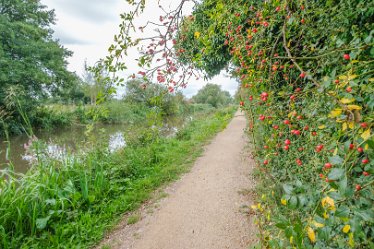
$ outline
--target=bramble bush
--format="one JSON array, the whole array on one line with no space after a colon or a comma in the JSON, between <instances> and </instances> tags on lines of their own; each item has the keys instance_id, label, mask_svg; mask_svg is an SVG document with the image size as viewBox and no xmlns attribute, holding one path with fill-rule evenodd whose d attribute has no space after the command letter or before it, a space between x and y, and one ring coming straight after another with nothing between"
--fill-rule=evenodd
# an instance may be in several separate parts
<instances>
[{"instance_id":1,"label":"bramble bush","mask_svg":"<svg viewBox=\"0 0 374 249\"><path fill-rule=\"evenodd\" d=\"M241 81L240 106L248 114L250 131L255 148L255 154L261 176L258 203L252 207L258 215L262 246L269 248L373 248L374 222L373 200L374 164L373 117L374 100L373 73L373 21L374 3L370 1L352 0L340 1L336 0L320 1L284 0L259 1L249 0L205 0L196 6L192 15L187 17L179 30L177 47L182 62L191 64L211 76L228 66Z\"/></svg>"}]
</instances>

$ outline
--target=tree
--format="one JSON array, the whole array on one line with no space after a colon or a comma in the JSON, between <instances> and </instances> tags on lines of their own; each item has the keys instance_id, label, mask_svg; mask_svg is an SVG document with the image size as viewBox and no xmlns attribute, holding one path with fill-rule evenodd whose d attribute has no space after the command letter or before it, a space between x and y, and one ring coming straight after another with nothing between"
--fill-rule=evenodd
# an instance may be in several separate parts
<instances>
[{"instance_id":1,"label":"tree","mask_svg":"<svg viewBox=\"0 0 374 249\"><path fill-rule=\"evenodd\" d=\"M55 23L55 15L53 10L49 10L37 0L32 1L26 0L0 0L0 103L0 107L7 110L10 115L12 120L16 122L21 122L19 111L12 105L8 103L7 92L11 88L24 93L17 96L17 101L23 105L25 111L31 110L44 99L53 96L58 96L63 90L75 82L76 76L68 71L66 67L67 65L66 58L73 54L59 44L59 42L52 37L53 32L50 25Z\"/></svg>"},{"instance_id":2,"label":"tree","mask_svg":"<svg viewBox=\"0 0 374 249\"><path fill-rule=\"evenodd\" d=\"M228 104L231 103L232 99L230 93L226 91L222 91L220 86L215 84L211 84L209 83L201 89L200 89L196 95L192 97L192 100L196 103L210 104L211 105L216 108L220 106L223 106Z\"/></svg>"}]
</instances>

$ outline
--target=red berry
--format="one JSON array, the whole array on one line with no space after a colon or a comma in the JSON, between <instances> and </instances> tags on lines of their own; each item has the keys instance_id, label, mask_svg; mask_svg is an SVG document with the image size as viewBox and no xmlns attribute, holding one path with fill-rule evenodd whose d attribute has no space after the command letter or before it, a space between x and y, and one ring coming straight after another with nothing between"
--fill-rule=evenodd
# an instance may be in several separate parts
<instances>
[{"instance_id":1,"label":"red berry","mask_svg":"<svg viewBox=\"0 0 374 249\"><path fill-rule=\"evenodd\" d=\"M290 123L290 121L288 120L284 120L283 123L287 125L291 124Z\"/></svg>"},{"instance_id":2,"label":"red berry","mask_svg":"<svg viewBox=\"0 0 374 249\"><path fill-rule=\"evenodd\" d=\"M364 122L359 125L363 128L367 128L368 126L369 125L365 122Z\"/></svg>"},{"instance_id":3,"label":"red berry","mask_svg":"<svg viewBox=\"0 0 374 249\"><path fill-rule=\"evenodd\" d=\"M350 150L353 150L355 148L354 144L350 144L349 147Z\"/></svg>"},{"instance_id":4,"label":"red berry","mask_svg":"<svg viewBox=\"0 0 374 249\"><path fill-rule=\"evenodd\" d=\"M286 145L282 148L285 150L289 150L289 146L287 145Z\"/></svg>"},{"instance_id":5,"label":"red berry","mask_svg":"<svg viewBox=\"0 0 374 249\"><path fill-rule=\"evenodd\" d=\"M244 102L242 101L240 101L240 106L244 106Z\"/></svg>"},{"instance_id":6,"label":"red berry","mask_svg":"<svg viewBox=\"0 0 374 249\"><path fill-rule=\"evenodd\" d=\"M348 54L344 54L343 57L345 60L350 60L350 55Z\"/></svg>"},{"instance_id":7,"label":"red berry","mask_svg":"<svg viewBox=\"0 0 374 249\"><path fill-rule=\"evenodd\" d=\"M268 160L266 160L262 163L265 165L267 165L269 163Z\"/></svg>"},{"instance_id":8,"label":"red berry","mask_svg":"<svg viewBox=\"0 0 374 249\"><path fill-rule=\"evenodd\" d=\"M264 149L268 149L269 147L266 145L263 146Z\"/></svg>"},{"instance_id":9,"label":"red berry","mask_svg":"<svg viewBox=\"0 0 374 249\"><path fill-rule=\"evenodd\" d=\"M249 99L251 102L253 100L253 96L250 96Z\"/></svg>"},{"instance_id":10,"label":"red berry","mask_svg":"<svg viewBox=\"0 0 374 249\"><path fill-rule=\"evenodd\" d=\"M324 178L324 176L321 172L321 174L319 174L320 178Z\"/></svg>"},{"instance_id":11,"label":"red berry","mask_svg":"<svg viewBox=\"0 0 374 249\"><path fill-rule=\"evenodd\" d=\"M366 158L364 159L362 159L362 163L364 164L368 164L369 162L370 161Z\"/></svg>"},{"instance_id":12,"label":"red berry","mask_svg":"<svg viewBox=\"0 0 374 249\"><path fill-rule=\"evenodd\" d=\"M293 132L293 134L298 136L299 134L300 136L301 132L300 130L293 130L292 134Z\"/></svg>"},{"instance_id":13,"label":"red berry","mask_svg":"<svg viewBox=\"0 0 374 249\"><path fill-rule=\"evenodd\" d=\"M300 150L300 152L304 150L304 148L303 147L299 147L298 150L299 152Z\"/></svg>"},{"instance_id":14,"label":"red berry","mask_svg":"<svg viewBox=\"0 0 374 249\"><path fill-rule=\"evenodd\" d=\"M317 134L317 132L313 131L312 134L314 136L318 135Z\"/></svg>"},{"instance_id":15,"label":"red berry","mask_svg":"<svg viewBox=\"0 0 374 249\"><path fill-rule=\"evenodd\" d=\"M296 87L295 92L299 92L303 89L300 88L297 88Z\"/></svg>"},{"instance_id":16,"label":"red berry","mask_svg":"<svg viewBox=\"0 0 374 249\"><path fill-rule=\"evenodd\" d=\"M339 84L339 80L335 80L335 84Z\"/></svg>"},{"instance_id":17,"label":"red berry","mask_svg":"<svg viewBox=\"0 0 374 249\"><path fill-rule=\"evenodd\" d=\"M324 146L322 145L317 145L316 147L316 151L319 152L323 149Z\"/></svg>"},{"instance_id":18,"label":"red berry","mask_svg":"<svg viewBox=\"0 0 374 249\"><path fill-rule=\"evenodd\" d=\"M306 131L310 130L309 129L309 126L305 126L304 129Z\"/></svg>"},{"instance_id":19,"label":"red berry","mask_svg":"<svg viewBox=\"0 0 374 249\"><path fill-rule=\"evenodd\" d=\"M362 147L358 147L357 150L359 153L363 153L363 151L364 151Z\"/></svg>"},{"instance_id":20,"label":"red berry","mask_svg":"<svg viewBox=\"0 0 374 249\"><path fill-rule=\"evenodd\" d=\"M301 23L304 24L305 23L305 19L301 19Z\"/></svg>"},{"instance_id":21,"label":"red berry","mask_svg":"<svg viewBox=\"0 0 374 249\"><path fill-rule=\"evenodd\" d=\"M346 89L346 92L351 92L352 91L352 87L348 86Z\"/></svg>"},{"instance_id":22,"label":"red berry","mask_svg":"<svg viewBox=\"0 0 374 249\"><path fill-rule=\"evenodd\" d=\"M275 9L277 12L281 10L280 6L277 6L279 7L275 7L277 8Z\"/></svg>"},{"instance_id":23,"label":"red berry","mask_svg":"<svg viewBox=\"0 0 374 249\"><path fill-rule=\"evenodd\" d=\"M273 127L274 129L278 129L280 127L278 125L274 125Z\"/></svg>"},{"instance_id":24,"label":"red berry","mask_svg":"<svg viewBox=\"0 0 374 249\"><path fill-rule=\"evenodd\" d=\"M329 169L333 166L332 165L331 163L325 163L324 167L325 165L325 168Z\"/></svg>"},{"instance_id":25,"label":"red berry","mask_svg":"<svg viewBox=\"0 0 374 249\"><path fill-rule=\"evenodd\" d=\"M365 176L369 176L370 174L368 172L364 171L363 174Z\"/></svg>"},{"instance_id":26,"label":"red berry","mask_svg":"<svg viewBox=\"0 0 374 249\"><path fill-rule=\"evenodd\" d=\"M307 73L303 72L298 76L301 78L305 78L306 74Z\"/></svg>"},{"instance_id":27,"label":"red berry","mask_svg":"<svg viewBox=\"0 0 374 249\"><path fill-rule=\"evenodd\" d=\"M291 143L292 142L288 139L286 139L285 142L286 145L290 145Z\"/></svg>"},{"instance_id":28,"label":"red berry","mask_svg":"<svg viewBox=\"0 0 374 249\"><path fill-rule=\"evenodd\" d=\"M360 191L362 188L358 183L355 187L356 191Z\"/></svg>"},{"instance_id":29,"label":"red berry","mask_svg":"<svg viewBox=\"0 0 374 249\"><path fill-rule=\"evenodd\" d=\"M290 98L291 101L295 99L296 98L295 95L291 95Z\"/></svg>"},{"instance_id":30,"label":"red berry","mask_svg":"<svg viewBox=\"0 0 374 249\"><path fill-rule=\"evenodd\" d=\"M300 116L299 114L297 117L298 120L301 120L302 118L301 114Z\"/></svg>"}]
</instances>

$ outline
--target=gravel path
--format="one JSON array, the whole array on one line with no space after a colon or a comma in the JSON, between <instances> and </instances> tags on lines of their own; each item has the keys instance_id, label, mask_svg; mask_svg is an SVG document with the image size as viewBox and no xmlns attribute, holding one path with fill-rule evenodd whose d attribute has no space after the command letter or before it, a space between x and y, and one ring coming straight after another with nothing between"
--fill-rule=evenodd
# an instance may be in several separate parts
<instances>
[{"instance_id":1,"label":"gravel path","mask_svg":"<svg viewBox=\"0 0 374 249\"><path fill-rule=\"evenodd\" d=\"M101 245L109 245L113 249L236 249L247 248L256 241L256 229L248 207L253 204L250 195L254 185L254 181L250 175L254 164L249 157L246 138L244 132L246 121L241 113L237 112L234 118L223 132L219 133L213 141L205 147L205 151L202 157L198 158L190 172L181 177L181 179L160 192L158 196L166 198L157 198L153 201L144 205L138 213L140 221L132 225L121 224Z\"/></svg>"}]
</instances>

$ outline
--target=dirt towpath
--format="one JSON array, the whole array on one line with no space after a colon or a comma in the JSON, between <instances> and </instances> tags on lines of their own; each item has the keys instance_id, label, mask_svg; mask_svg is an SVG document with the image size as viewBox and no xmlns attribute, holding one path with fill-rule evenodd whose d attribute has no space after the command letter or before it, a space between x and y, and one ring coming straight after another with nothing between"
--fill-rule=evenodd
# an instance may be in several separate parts
<instances>
[{"instance_id":1,"label":"dirt towpath","mask_svg":"<svg viewBox=\"0 0 374 249\"><path fill-rule=\"evenodd\" d=\"M238 111L226 129L217 135L210 144L205 147L205 152L195 163L190 172L181 177L182 178L162 191L164 198L144 205L139 213L140 221L132 225L122 224L111 234L107 238L101 245L108 245L113 249L237 249L248 248L256 239L256 229L251 216L248 211L248 207L253 204L249 194L255 183L250 175L254 163L250 160L244 129L246 125L246 121L242 113Z\"/></svg>"}]
</instances>

